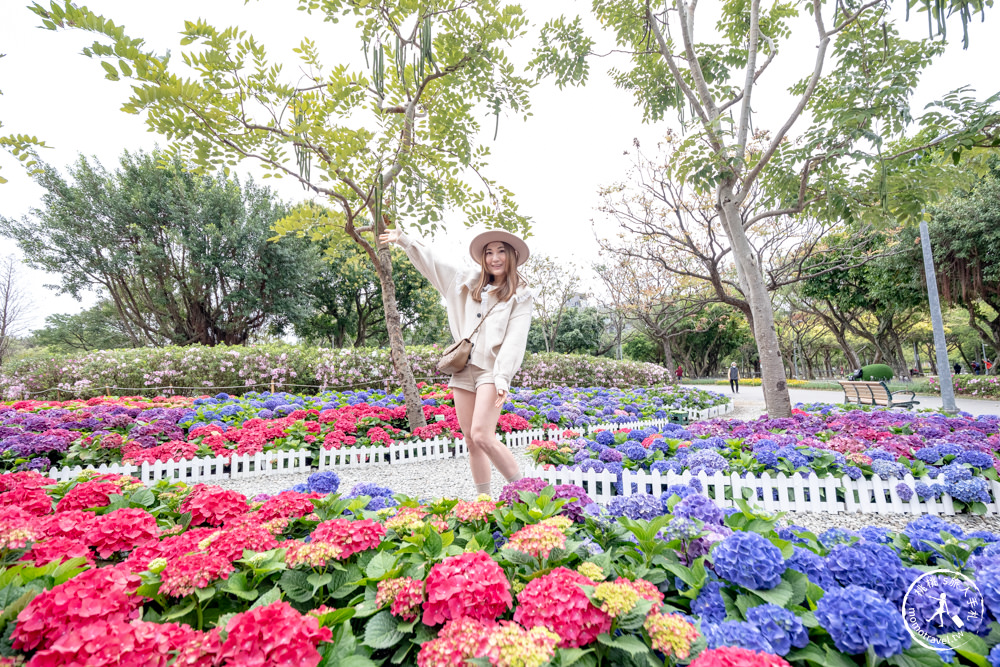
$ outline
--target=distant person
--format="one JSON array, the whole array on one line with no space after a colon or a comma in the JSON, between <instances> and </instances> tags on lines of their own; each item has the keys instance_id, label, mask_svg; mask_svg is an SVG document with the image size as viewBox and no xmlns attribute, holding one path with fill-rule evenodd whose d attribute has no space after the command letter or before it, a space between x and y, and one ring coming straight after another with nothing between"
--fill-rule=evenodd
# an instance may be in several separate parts
<instances>
[{"instance_id":1,"label":"distant person","mask_svg":"<svg viewBox=\"0 0 1000 667\"><path fill-rule=\"evenodd\" d=\"M681 366L677 366L675 373L677 381L680 382L681 379L683 374L683 371Z\"/></svg>"},{"instance_id":2,"label":"distant person","mask_svg":"<svg viewBox=\"0 0 1000 667\"><path fill-rule=\"evenodd\" d=\"M957 362L956 362L953 367L954 372L957 376L957 374L961 374L962 368L961 364Z\"/></svg>"},{"instance_id":3,"label":"distant person","mask_svg":"<svg viewBox=\"0 0 1000 667\"><path fill-rule=\"evenodd\" d=\"M739 393L739 371L736 362L732 362L729 371L729 379L731 388L731 392L735 393Z\"/></svg>"},{"instance_id":4,"label":"distant person","mask_svg":"<svg viewBox=\"0 0 1000 667\"><path fill-rule=\"evenodd\" d=\"M979 361L974 361L972 362L971 363L971 367L974 375L979 375L980 373L980 366L978 362Z\"/></svg>"}]
</instances>

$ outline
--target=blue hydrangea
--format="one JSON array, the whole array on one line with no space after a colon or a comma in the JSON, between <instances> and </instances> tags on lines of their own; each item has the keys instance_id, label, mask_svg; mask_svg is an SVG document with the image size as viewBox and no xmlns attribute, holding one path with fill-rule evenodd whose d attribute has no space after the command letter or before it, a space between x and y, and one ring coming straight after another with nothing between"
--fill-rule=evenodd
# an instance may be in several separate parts
<instances>
[{"instance_id":1,"label":"blue hydrangea","mask_svg":"<svg viewBox=\"0 0 1000 667\"><path fill-rule=\"evenodd\" d=\"M857 466L850 465L844 467L844 471L847 476L854 480L860 479L863 475L863 471Z\"/></svg>"},{"instance_id":2,"label":"blue hydrangea","mask_svg":"<svg viewBox=\"0 0 1000 667\"><path fill-rule=\"evenodd\" d=\"M966 586L956 585L956 577L938 574L932 574L921 578L920 585L911 589L906 599L907 618L911 623L916 623L918 629L927 635L935 637L945 634L965 631L985 636L989 631L989 621L980 614L981 610L979 596L967 594Z\"/></svg>"},{"instance_id":3,"label":"blue hydrangea","mask_svg":"<svg viewBox=\"0 0 1000 667\"><path fill-rule=\"evenodd\" d=\"M558 424L561 418L561 413L557 410L553 409L545 413L546 418L549 422Z\"/></svg>"},{"instance_id":4,"label":"blue hydrangea","mask_svg":"<svg viewBox=\"0 0 1000 667\"><path fill-rule=\"evenodd\" d=\"M900 654L911 645L911 637L897 608L873 591L859 586L852 586L846 588L829 590L819 601L814 613L820 624L831 636L837 649L850 655L864 654L870 647L878 657L885 658Z\"/></svg>"},{"instance_id":5,"label":"blue hydrangea","mask_svg":"<svg viewBox=\"0 0 1000 667\"><path fill-rule=\"evenodd\" d=\"M935 446L926 446L919 449L914 453L914 457L923 462L929 465L936 464L942 457L939 449Z\"/></svg>"},{"instance_id":6,"label":"blue hydrangea","mask_svg":"<svg viewBox=\"0 0 1000 667\"><path fill-rule=\"evenodd\" d=\"M826 591L839 586L830 572L823 558L810 550L799 547L794 547L793 556L786 561L787 567L807 575L810 581Z\"/></svg>"},{"instance_id":7,"label":"blue hydrangea","mask_svg":"<svg viewBox=\"0 0 1000 667\"><path fill-rule=\"evenodd\" d=\"M602 472L606 469L604 463L598 460L594 459L587 459L581 462L580 469L582 471L591 471Z\"/></svg>"},{"instance_id":8,"label":"blue hydrangea","mask_svg":"<svg viewBox=\"0 0 1000 667\"><path fill-rule=\"evenodd\" d=\"M707 449L697 451L689 455L686 462L692 476L705 472L709 477L718 472L729 471L729 463L724 457L714 450Z\"/></svg>"},{"instance_id":9,"label":"blue hydrangea","mask_svg":"<svg viewBox=\"0 0 1000 667\"><path fill-rule=\"evenodd\" d=\"M719 577L752 590L763 590L773 588L779 584L786 565L780 550L760 534L751 532L737 532L714 545L710 556L716 572Z\"/></svg>"},{"instance_id":10,"label":"blue hydrangea","mask_svg":"<svg viewBox=\"0 0 1000 667\"><path fill-rule=\"evenodd\" d=\"M838 583L842 586L857 585L876 591L886 598L894 601L905 593L905 587L900 588L903 580L903 565L898 555L885 545L870 543L859 543L850 545L835 545L826 558L827 567Z\"/></svg>"},{"instance_id":11,"label":"blue hydrangea","mask_svg":"<svg viewBox=\"0 0 1000 667\"><path fill-rule=\"evenodd\" d=\"M615 439L613 433L609 431L601 431L596 434L595 438L596 442L602 445L609 446L615 443Z\"/></svg>"},{"instance_id":12,"label":"blue hydrangea","mask_svg":"<svg viewBox=\"0 0 1000 667\"><path fill-rule=\"evenodd\" d=\"M690 486L698 493L702 493L704 489L701 480L695 477L689 479L687 483Z\"/></svg>"},{"instance_id":13,"label":"blue hydrangea","mask_svg":"<svg viewBox=\"0 0 1000 667\"><path fill-rule=\"evenodd\" d=\"M741 621L725 621L715 624L702 624L701 628L709 649L713 649L725 646L739 647L765 653L775 653L774 649L770 643L760 631L756 625Z\"/></svg>"},{"instance_id":14,"label":"blue hydrangea","mask_svg":"<svg viewBox=\"0 0 1000 667\"><path fill-rule=\"evenodd\" d=\"M893 462L881 460L876 460L871 463L872 473L883 479L898 478L902 478L909 472L905 465Z\"/></svg>"},{"instance_id":15,"label":"blue hydrangea","mask_svg":"<svg viewBox=\"0 0 1000 667\"><path fill-rule=\"evenodd\" d=\"M670 445L662 438L656 438L650 446L651 451L658 451L668 453L670 449Z\"/></svg>"},{"instance_id":16,"label":"blue hydrangea","mask_svg":"<svg viewBox=\"0 0 1000 667\"><path fill-rule=\"evenodd\" d=\"M778 464L778 457L775 452L763 450L755 452L753 455L756 461L760 464L770 468L776 468Z\"/></svg>"},{"instance_id":17,"label":"blue hydrangea","mask_svg":"<svg viewBox=\"0 0 1000 667\"><path fill-rule=\"evenodd\" d=\"M624 449L623 454L630 459L634 461L644 461L648 455L647 450L639 444L632 444Z\"/></svg>"},{"instance_id":18,"label":"blue hydrangea","mask_svg":"<svg viewBox=\"0 0 1000 667\"><path fill-rule=\"evenodd\" d=\"M986 606L992 614L995 619L1000 619L1000 563L994 562L988 566L977 570L976 579L976 584L982 595Z\"/></svg>"},{"instance_id":19,"label":"blue hydrangea","mask_svg":"<svg viewBox=\"0 0 1000 667\"><path fill-rule=\"evenodd\" d=\"M626 515L628 499L628 496L613 496L607 505L607 512L612 516L618 517Z\"/></svg>"},{"instance_id":20,"label":"blue hydrangea","mask_svg":"<svg viewBox=\"0 0 1000 667\"><path fill-rule=\"evenodd\" d=\"M945 484L945 491L951 495L953 499L969 504L976 502L983 503L990 503L991 501L988 484L984 478L976 477L977 478L963 480L955 482L949 482Z\"/></svg>"},{"instance_id":21,"label":"blue hydrangea","mask_svg":"<svg viewBox=\"0 0 1000 667\"><path fill-rule=\"evenodd\" d=\"M711 525L723 525L724 517L720 508L710 499L705 496L695 493L686 496L673 507L672 514L677 517L696 519Z\"/></svg>"},{"instance_id":22,"label":"blue hydrangea","mask_svg":"<svg viewBox=\"0 0 1000 667\"><path fill-rule=\"evenodd\" d=\"M810 641L807 629L803 625L800 619L791 611L770 603L750 608L746 613L747 621L754 624L771 645L775 654L785 657L792 647L804 648Z\"/></svg>"},{"instance_id":23,"label":"blue hydrangea","mask_svg":"<svg viewBox=\"0 0 1000 667\"><path fill-rule=\"evenodd\" d=\"M713 449L717 450L726 448L727 445L723 439L717 436L712 436L707 438L693 440L690 446L692 450L709 449Z\"/></svg>"},{"instance_id":24,"label":"blue hydrangea","mask_svg":"<svg viewBox=\"0 0 1000 667\"><path fill-rule=\"evenodd\" d=\"M632 429L627 436L627 440L636 441L641 443L645 438L652 434L652 431L648 431L640 429Z\"/></svg>"},{"instance_id":25,"label":"blue hydrangea","mask_svg":"<svg viewBox=\"0 0 1000 667\"><path fill-rule=\"evenodd\" d=\"M666 541L672 541L676 540L689 541L700 536L703 530L692 520L674 516L661 531L660 536Z\"/></svg>"},{"instance_id":26,"label":"blue hydrangea","mask_svg":"<svg viewBox=\"0 0 1000 667\"><path fill-rule=\"evenodd\" d=\"M307 485L310 491L323 494L336 493L339 487L340 481L339 477L334 471L322 471L310 475L307 480Z\"/></svg>"},{"instance_id":27,"label":"blue hydrangea","mask_svg":"<svg viewBox=\"0 0 1000 667\"><path fill-rule=\"evenodd\" d=\"M953 462L963 464L967 464L973 467L983 469L989 468L993 466L993 458L988 453L970 450L962 453Z\"/></svg>"},{"instance_id":28,"label":"blue hydrangea","mask_svg":"<svg viewBox=\"0 0 1000 667\"><path fill-rule=\"evenodd\" d=\"M902 502L908 502L912 499L913 493L913 489L907 484L901 482L895 486L897 494Z\"/></svg>"},{"instance_id":29,"label":"blue hydrangea","mask_svg":"<svg viewBox=\"0 0 1000 667\"><path fill-rule=\"evenodd\" d=\"M941 497L945 490L943 485L935 483L931 485L921 482L917 482L914 487L919 499L926 502L931 499L937 499Z\"/></svg>"},{"instance_id":30,"label":"blue hydrangea","mask_svg":"<svg viewBox=\"0 0 1000 667\"><path fill-rule=\"evenodd\" d=\"M305 494L310 492L308 486L305 484L301 483L293 486L291 490L297 493L301 493Z\"/></svg>"},{"instance_id":31,"label":"blue hydrangea","mask_svg":"<svg viewBox=\"0 0 1000 667\"><path fill-rule=\"evenodd\" d=\"M598 459L607 463L616 462L620 462L624 459L622 453L609 447L603 450Z\"/></svg>"},{"instance_id":32,"label":"blue hydrangea","mask_svg":"<svg viewBox=\"0 0 1000 667\"><path fill-rule=\"evenodd\" d=\"M636 520L650 520L662 515L663 512L660 501L657 497L644 493L629 495L626 498L624 509L624 514L630 518Z\"/></svg>"},{"instance_id":33,"label":"blue hydrangea","mask_svg":"<svg viewBox=\"0 0 1000 667\"><path fill-rule=\"evenodd\" d=\"M716 581L709 581L702 587L697 596L691 603L690 607L693 614L701 619L703 626L707 623L720 623L725 620L726 614L725 604L720 592L722 584Z\"/></svg>"},{"instance_id":34,"label":"blue hydrangea","mask_svg":"<svg viewBox=\"0 0 1000 667\"><path fill-rule=\"evenodd\" d=\"M963 538L964 532L959 526L949 523L937 516L931 515L924 515L910 522L903 528L902 532L909 537L911 546L917 550L930 552L934 551L928 543L944 544L940 533L949 534L959 539Z\"/></svg>"},{"instance_id":35,"label":"blue hydrangea","mask_svg":"<svg viewBox=\"0 0 1000 667\"><path fill-rule=\"evenodd\" d=\"M954 462L939 468L940 472L943 476L945 484L955 483L972 479L972 474L971 470L963 465Z\"/></svg>"},{"instance_id":36,"label":"blue hydrangea","mask_svg":"<svg viewBox=\"0 0 1000 667\"><path fill-rule=\"evenodd\" d=\"M794 447L790 446L785 446L778 449L775 453L777 457L784 459L794 468L799 468L808 466L809 461L803 454Z\"/></svg>"},{"instance_id":37,"label":"blue hydrangea","mask_svg":"<svg viewBox=\"0 0 1000 667\"><path fill-rule=\"evenodd\" d=\"M802 526L792 524L786 527L784 526L776 528L776 532L779 537L784 540L799 544L803 544L807 543L807 540L798 534L802 532L808 532L808 529Z\"/></svg>"},{"instance_id":38,"label":"blue hydrangea","mask_svg":"<svg viewBox=\"0 0 1000 667\"><path fill-rule=\"evenodd\" d=\"M347 497L352 498L363 496L376 497L378 496L389 497L393 496L393 492L390 488L370 482L362 482L354 485Z\"/></svg>"},{"instance_id":39,"label":"blue hydrangea","mask_svg":"<svg viewBox=\"0 0 1000 667\"><path fill-rule=\"evenodd\" d=\"M668 459L655 461L650 466L650 472L657 472L661 474L665 474L668 472L673 472L676 474L681 474L684 469L684 463L675 458Z\"/></svg>"},{"instance_id":40,"label":"blue hydrangea","mask_svg":"<svg viewBox=\"0 0 1000 667\"><path fill-rule=\"evenodd\" d=\"M888 529L874 526L866 526L858 531L859 536L866 541L881 544L887 544L892 541Z\"/></svg>"},{"instance_id":41,"label":"blue hydrangea","mask_svg":"<svg viewBox=\"0 0 1000 667\"><path fill-rule=\"evenodd\" d=\"M869 449L863 453L870 457L873 461L878 460L892 462L896 462L896 456L892 453L882 449Z\"/></svg>"},{"instance_id":42,"label":"blue hydrangea","mask_svg":"<svg viewBox=\"0 0 1000 667\"><path fill-rule=\"evenodd\" d=\"M989 662L991 667L1000 667L1000 644L993 646L988 655Z\"/></svg>"},{"instance_id":43,"label":"blue hydrangea","mask_svg":"<svg viewBox=\"0 0 1000 667\"><path fill-rule=\"evenodd\" d=\"M365 509L371 511L376 511L390 507L394 507L398 505L398 501L391 497L381 496L376 496L371 498L371 499L366 506Z\"/></svg>"},{"instance_id":44,"label":"blue hydrangea","mask_svg":"<svg viewBox=\"0 0 1000 667\"><path fill-rule=\"evenodd\" d=\"M821 533L818 537L820 543L825 547L829 549L838 544L849 544L857 534L850 530L838 527L832 527Z\"/></svg>"}]
</instances>

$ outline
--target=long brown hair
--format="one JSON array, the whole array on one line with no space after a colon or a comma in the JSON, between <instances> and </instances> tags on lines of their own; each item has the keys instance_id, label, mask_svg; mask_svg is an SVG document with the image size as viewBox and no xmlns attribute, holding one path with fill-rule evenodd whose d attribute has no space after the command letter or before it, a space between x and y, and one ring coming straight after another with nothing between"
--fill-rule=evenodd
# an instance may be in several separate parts
<instances>
[{"instance_id":1,"label":"long brown hair","mask_svg":"<svg viewBox=\"0 0 1000 667\"><path fill-rule=\"evenodd\" d=\"M504 285L498 289L496 294L498 301L507 301L513 296L522 282L526 282L517 269L519 259L516 250L509 244L501 241L504 248L507 261ZM485 247L480 260L481 268L480 278L471 295L474 301L481 302L482 298L482 291L491 283L492 275L487 269Z\"/></svg>"}]
</instances>

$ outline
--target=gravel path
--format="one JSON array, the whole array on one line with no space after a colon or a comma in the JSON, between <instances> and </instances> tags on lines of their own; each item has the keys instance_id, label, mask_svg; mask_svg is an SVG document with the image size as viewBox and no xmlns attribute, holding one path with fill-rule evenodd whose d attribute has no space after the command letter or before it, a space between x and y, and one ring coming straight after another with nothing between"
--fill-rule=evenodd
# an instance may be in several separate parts
<instances>
[{"instance_id":1,"label":"gravel path","mask_svg":"<svg viewBox=\"0 0 1000 667\"><path fill-rule=\"evenodd\" d=\"M455 459L446 459L373 468L341 469L336 471L341 480L340 492L348 492L358 482L374 482L391 488L397 492L423 499L452 497L470 500L476 496L472 483L466 456ZM916 517L909 515L846 514L789 513L785 519L818 533L835 526L856 530L871 525L898 530ZM308 474L302 473L293 475L276 475L260 478L217 481L219 486L239 491L249 497L262 493L274 494L306 481ZM967 531L978 530L1000 531L1000 516L981 517L970 515L958 515L944 519L957 524ZM735 410L724 417L747 420L755 419L764 413L764 402L750 397L737 396L735 403ZM498 497L504 485L503 477L495 471L492 477L492 496ZM515 452L515 457L523 470L528 470L534 465L529 456Z\"/></svg>"}]
</instances>

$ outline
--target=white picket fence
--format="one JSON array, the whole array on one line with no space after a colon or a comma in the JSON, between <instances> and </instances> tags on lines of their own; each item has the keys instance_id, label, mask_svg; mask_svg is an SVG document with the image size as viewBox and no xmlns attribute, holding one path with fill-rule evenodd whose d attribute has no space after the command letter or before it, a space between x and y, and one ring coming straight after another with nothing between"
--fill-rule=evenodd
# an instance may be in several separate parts
<instances>
[{"instance_id":1,"label":"white picket fence","mask_svg":"<svg viewBox=\"0 0 1000 667\"><path fill-rule=\"evenodd\" d=\"M119 464L94 467L53 468L47 475L61 482L74 478L84 470L136 476L149 485L162 480L181 481L186 483L211 482L227 479L243 479L268 475L307 472L314 468L321 470L383 466L468 456L465 440L440 438L430 440L394 443L388 446L349 447L336 450L322 450L317 454L309 450L263 452L251 455L233 455L230 460L225 457L206 457L138 465ZM590 434L603 430L656 428L671 423L669 418L642 420L618 424L604 423L569 429L531 429L503 434L502 439L513 450L524 450L535 440L563 441L577 434ZM723 405L689 413L689 420L705 419L732 411L732 401Z\"/></svg>"},{"instance_id":2,"label":"white picket fence","mask_svg":"<svg viewBox=\"0 0 1000 667\"><path fill-rule=\"evenodd\" d=\"M751 505L770 511L794 512L935 515L956 515L951 497L946 494L939 498L922 502L914 491L909 501L902 501L895 487L901 482L913 489L917 482L930 484L936 481L926 477L917 480L908 475L901 479L882 479L878 477L854 480L849 477L819 477L813 472L807 477L778 473L773 476L766 472L757 477L750 476L743 478L736 474L696 475L702 484L703 492L721 507L734 507L735 499L746 497ZM526 477L538 477L554 484L575 484L582 487L594 502L606 504L615 496L648 493L659 496L669 485L685 483L692 478L690 473L623 471L621 494L616 491L617 475L609 472L535 468L524 472ZM987 480L993 500L987 504L987 514L1000 515L1000 482Z\"/></svg>"}]
</instances>

